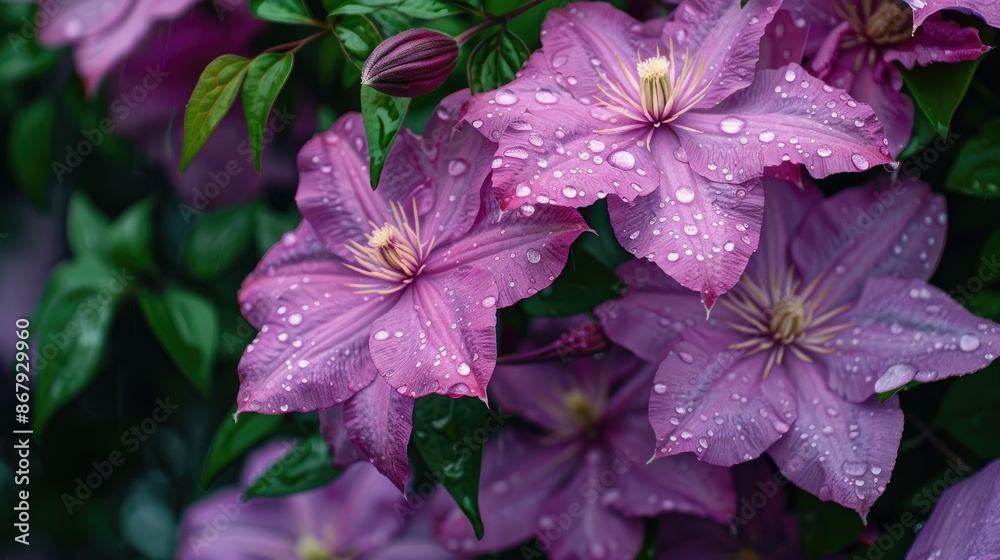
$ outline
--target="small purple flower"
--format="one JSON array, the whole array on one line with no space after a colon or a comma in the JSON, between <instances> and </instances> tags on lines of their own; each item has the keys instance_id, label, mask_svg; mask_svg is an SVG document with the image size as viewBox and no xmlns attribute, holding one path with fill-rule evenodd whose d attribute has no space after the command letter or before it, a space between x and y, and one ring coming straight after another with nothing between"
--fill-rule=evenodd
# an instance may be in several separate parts
<instances>
[{"instance_id":1,"label":"small purple flower","mask_svg":"<svg viewBox=\"0 0 1000 560\"><path fill-rule=\"evenodd\" d=\"M239 367L241 384L237 409L271 413L322 409L344 402L343 422L352 439L397 485L404 485L409 471L406 453L413 399L431 393L483 398L496 361L496 309L508 306L548 286L565 265L570 245L587 226L574 209L541 207L537 211L501 212L487 183L492 146L468 126L456 129L457 116L468 94L463 92L448 97L435 111L422 138L403 131L389 154L378 190L372 191L368 177L368 153L360 114L343 116L329 131L310 140L299 154L300 183L296 201L305 220L269 251L238 293L245 317L261 332L247 348Z\"/></svg>"},{"instance_id":2,"label":"small purple flower","mask_svg":"<svg viewBox=\"0 0 1000 560\"><path fill-rule=\"evenodd\" d=\"M995 460L971 477L960 482L944 492L906 556L906 560L1000 560L1000 460Z\"/></svg>"},{"instance_id":3,"label":"small purple flower","mask_svg":"<svg viewBox=\"0 0 1000 560\"><path fill-rule=\"evenodd\" d=\"M942 10L956 10L975 14L992 27L1000 27L1000 5L994 0L904 0L910 5L914 13L913 20L914 30L921 26L930 16Z\"/></svg>"},{"instance_id":4,"label":"small purple flower","mask_svg":"<svg viewBox=\"0 0 1000 560\"><path fill-rule=\"evenodd\" d=\"M734 513L732 479L728 470L701 463L689 454L646 465L648 450L655 440L646 415L646 395L655 367L616 347L603 354L566 363L556 360L517 365L499 365L492 388L495 405L526 420L532 427L517 426L494 435L484 449L479 498L485 529L484 539L477 542L470 524L453 503L440 520L437 532L446 547L466 553L481 553L509 548L530 540L525 546L554 560L584 558L635 558L643 540L642 518L670 511L691 513L727 522ZM538 340L538 330L531 337Z\"/></svg>"},{"instance_id":5,"label":"small purple flower","mask_svg":"<svg viewBox=\"0 0 1000 560\"><path fill-rule=\"evenodd\" d=\"M63 0L59 2L39 1L39 12L46 14L45 23L40 29L39 41L47 45L74 44L74 59L77 70L89 93L96 91L98 84L114 65L125 58L139 43L157 21L172 20L187 11L198 0Z\"/></svg>"},{"instance_id":6,"label":"small purple flower","mask_svg":"<svg viewBox=\"0 0 1000 560\"><path fill-rule=\"evenodd\" d=\"M814 186L801 190L770 181L761 246L736 289L719 300L722 305L709 320L688 325L696 300L666 276L654 276L641 262L629 263L619 272L633 291L601 313L609 337L647 359L656 359L669 349L658 370L649 403L650 420L657 436L657 457L692 451L709 463L726 466L756 458L767 450L787 478L825 500L832 500L865 514L886 486L894 466L903 420L896 396L882 404L875 393L895 390L913 381L926 382L979 370L993 361L1000 350L1000 326L974 316L928 282L944 246L946 216L943 198L912 178L890 183L887 179L872 187L847 190L825 201Z\"/></svg>"},{"instance_id":7,"label":"small purple flower","mask_svg":"<svg viewBox=\"0 0 1000 560\"><path fill-rule=\"evenodd\" d=\"M896 63L908 68L939 62L956 62L976 59L990 48L981 43L977 30L944 20L939 16L929 19L919 31L914 28L912 11L895 0L788 0L783 5L795 14L798 20L808 24L810 36L809 42L810 70L831 85L847 90L854 98L871 106L885 127L890 149L896 155L903 150L910 138L914 115L913 101L901 92L903 80ZM765 43L788 45L788 37L777 36L770 29Z\"/></svg>"},{"instance_id":8,"label":"small purple flower","mask_svg":"<svg viewBox=\"0 0 1000 560\"><path fill-rule=\"evenodd\" d=\"M742 9L739 0L689 0L677 7L671 21L642 24L605 3L582 3L550 12L542 26L542 50L534 53L515 81L496 91L474 97L465 118L489 138L500 142L493 164L493 184L504 208L546 204L581 207L607 197L615 234L626 250L651 260L686 287L700 292L707 307L737 282L759 240L763 198L759 180L767 167L788 163L803 164L814 177L865 169L890 161L881 126L870 108L818 80L793 63L776 70L755 70L760 51L760 39L778 7L779 0L752 0Z\"/></svg>"},{"instance_id":9,"label":"small purple flower","mask_svg":"<svg viewBox=\"0 0 1000 560\"><path fill-rule=\"evenodd\" d=\"M385 94L404 97L413 97L426 94L434 90L446 80L454 68L459 54L458 42L450 36L437 31L426 29L410 29L393 36L379 44L367 59L362 70L362 84L368 85Z\"/></svg>"},{"instance_id":10,"label":"small purple flower","mask_svg":"<svg viewBox=\"0 0 1000 560\"><path fill-rule=\"evenodd\" d=\"M240 500L241 488L231 488L220 491L193 505L185 512L178 538L178 557L182 560L231 560L235 558L354 558L365 560L400 558L399 552L429 553L419 558L449 559L453 557L434 541L426 527L426 515L419 515L404 528L396 512L406 506L397 489L371 465L359 463L350 467L326 487L282 498L255 498L246 503ZM287 444L278 443L262 449L250 456L241 483L244 488L257 478L288 449Z\"/></svg>"}]
</instances>

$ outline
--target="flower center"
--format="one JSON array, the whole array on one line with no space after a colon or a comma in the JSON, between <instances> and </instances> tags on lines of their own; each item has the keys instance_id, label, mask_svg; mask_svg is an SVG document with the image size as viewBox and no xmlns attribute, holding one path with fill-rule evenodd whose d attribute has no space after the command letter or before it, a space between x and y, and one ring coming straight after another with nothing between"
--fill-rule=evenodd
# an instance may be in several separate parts
<instances>
[{"instance_id":1,"label":"flower center","mask_svg":"<svg viewBox=\"0 0 1000 560\"><path fill-rule=\"evenodd\" d=\"M731 345L729 349L745 351L749 356L761 352L769 352L764 372L765 378L775 364L781 364L787 350L803 361L812 362L811 354L825 354L834 351L823 345L851 325L829 323L851 306L847 305L827 311L823 305L825 293L815 293L823 275L818 276L802 290L793 269L789 269L783 278L772 277L765 283L759 276L755 280L745 275L735 289L719 300L728 308L735 312L744 322L729 322L732 328L745 335L744 339Z\"/></svg>"},{"instance_id":2,"label":"flower center","mask_svg":"<svg viewBox=\"0 0 1000 560\"><path fill-rule=\"evenodd\" d=\"M424 269L424 262L434 243L433 237L427 242L422 241L415 200L413 206L413 225L400 204L394 202L390 204L392 214L381 226L370 221L372 231L365 235L367 242L363 245L355 240L350 240L345 248L355 257L356 264L344 265L352 270L374 279L374 283L352 283L347 285L359 293L374 293L387 294L400 290L411 282Z\"/></svg>"},{"instance_id":3,"label":"flower center","mask_svg":"<svg viewBox=\"0 0 1000 560\"><path fill-rule=\"evenodd\" d=\"M598 98L600 105L626 118L626 123L620 126L594 131L606 134L618 133L648 127L647 146L655 128L670 123L675 126L697 133L703 132L678 125L673 121L695 107L706 95L711 83L701 84L705 66L686 50L681 61L677 56L671 43L667 57L662 55L658 48L656 55L643 59L638 53L635 75L618 56L619 68L628 80L625 84L619 83L598 68L598 72L603 82L597 85L603 96ZM617 122L617 117L610 119L612 123Z\"/></svg>"},{"instance_id":4,"label":"flower center","mask_svg":"<svg viewBox=\"0 0 1000 560\"><path fill-rule=\"evenodd\" d=\"M574 390L565 396L567 409L570 417L574 422L582 428L588 428L596 424L599 415L592 405L588 396L579 390Z\"/></svg>"},{"instance_id":5,"label":"flower center","mask_svg":"<svg viewBox=\"0 0 1000 560\"><path fill-rule=\"evenodd\" d=\"M868 44L872 46L885 46L899 43L909 39L912 35L913 14L911 8L894 0L875 1L875 5L870 1L860 3L860 12L857 1L847 0L834 5L837 15L850 23L854 33L844 37L841 48L852 48L862 44Z\"/></svg>"},{"instance_id":6,"label":"flower center","mask_svg":"<svg viewBox=\"0 0 1000 560\"><path fill-rule=\"evenodd\" d=\"M305 537L299 542L298 549L298 555L301 560L336 560L336 557L330 552L318 541L311 537Z\"/></svg>"}]
</instances>

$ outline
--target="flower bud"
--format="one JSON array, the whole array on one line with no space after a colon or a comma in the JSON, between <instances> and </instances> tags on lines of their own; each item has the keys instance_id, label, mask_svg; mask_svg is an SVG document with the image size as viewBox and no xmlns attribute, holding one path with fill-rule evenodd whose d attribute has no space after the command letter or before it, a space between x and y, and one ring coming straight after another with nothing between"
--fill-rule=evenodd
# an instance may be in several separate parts
<instances>
[{"instance_id":1,"label":"flower bud","mask_svg":"<svg viewBox=\"0 0 1000 560\"><path fill-rule=\"evenodd\" d=\"M398 97L412 97L428 93L443 83L455 67L458 55L458 44L453 37L428 29L412 29L400 33L385 40L376 47L366 61L362 70L362 83L386 94Z\"/></svg>"}]
</instances>

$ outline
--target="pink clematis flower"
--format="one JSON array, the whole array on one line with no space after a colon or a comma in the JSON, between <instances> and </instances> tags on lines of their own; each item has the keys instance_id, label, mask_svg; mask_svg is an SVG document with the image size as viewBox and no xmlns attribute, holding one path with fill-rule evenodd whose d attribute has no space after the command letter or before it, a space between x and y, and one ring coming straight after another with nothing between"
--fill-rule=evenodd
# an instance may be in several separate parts
<instances>
[{"instance_id":1,"label":"pink clematis flower","mask_svg":"<svg viewBox=\"0 0 1000 560\"><path fill-rule=\"evenodd\" d=\"M47 16L39 34L40 43L52 46L74 44L74 59L77 70L88 92L94 92L102 79L114 65L124 59L139 43L156 22L171 20L186 12L198 0L63 0L59 2L39 2L40 8Z\"/></svg>"},{"instance_id":2,"label":"pink clematis flower","mask_svg":"<svg viewBox=\"0 0 1000 560\"><path fill-rule=\"evenodd\" d=\"M995 460L971 477L958 483L943 494L936 505L924 527L918 534L906 557L907 560L1000 560L1000 460Z\"/></svg>"},{"instance_id":3,"label":"pink clematis flower","mask_svg":"<svg viewBox=\"0 0 1000 560\"><path fill-rule=\"evenodd\" d=\"M760 51L760 39L778 7L780 0L752 0L742 9L739 0L688 0L677 7L670 21L642 24L605 3L581 3L549 13L542 27L542 50L534 53L515 81L496 91L474 97L464 118L499 145L494 162L493 184L504 208L545 204L581 207L606 197L617 240L633 254L650 259L683 285L700 292L707 307L737 282L758 242L763 204L759 179L768 167L785 163L802 164L814 177L865 169L890 161L881 126L871 109L791 63L777 70L755 70Z\"/></svg>"},{"instance_id":4,"label":"pink clematis flower","mask_svg":"<svg viewBox=\"0 0 1000 560\"><path fill-rule=\"evenodd\" d=\"M940 15L928 19L920 29L913 28L914 13L904 5L895 0L788 0L782 5L795 14L798 21L808 23L810 38L807 54L812 58L807 68L831 85L847 90L854 98L871 106L884 126L892 153L899 154L909 141L914 117L914 106L910 98L901 92L903 80L896 63L908 68L939 62L956 62L976 59L990 48L981 43L977 29L941 19ZM787 45L789 37L775 35L772 28L765 42Z\"/></svg>"},{"instance_id":5,"label":"pink clematis flower","mask_svg":"<svg viewBox=\"0 0 1000 560\"><path fill-rule=\"evenodd\" d=\"M1000 5L993 0L904 0L913 10L913 20L914 30L921 26L931 15L943 10L956 10L975 14L992 27L1000 27Z\"/></svg>"},{"instance_id":6,"label":"pink clematis flower","mask_svg":"<svg viewBox=\"0 0 1000 560\"><path fill-rule=\"evenodd\" d=\"M406 505L396 488L370 465L359 463L349 468L326 487L282 498L256 498L244 503L240 498L241 488L231 488L220 491L193 505L185 512L178 538L178 558L182 560L231 560L239 558L311 559L346 558L361 560L385 560L416 557L431 560L448 560L456 558L432 539L427 515L417 515L405 527L396 516L396 509ZM241 486L245 488L255 479L267 473L266 469L288 449L287 444L279 443L264 448L251 456L244 470ZM227 521L225 528L220 530L219 517Z\"/></svg>"},{"instance_id":7,"label":"pink clematis flower","mask_svg":"<svg viewBox=\"0 0 1000 560\"><path fill-rule=\"evenodd\" d=\"M496 311L548 286L565 265L570 245L587 226L574 209L541 207L537 212L501 212L487 184L492 146L468 126L456 129L457 115L469 94L461 92L448 97L435 111L422 138L403 131L388 157L378 190L370 189L367 147L360 115L345 115L327 132L310 140L299 154L300 183L296 201L305 220L270 250L238 293L245 317L261 331L241 358L238 409L272 413L322 409L344 402L343 421L352 439L397 485L404 485L409 471L406 453L413 399L431 393L483 398L496 361Z\"/></svg>"},{"instance_id":8,"label":"pink clematis flower","mask_svg":"<svg viewBox=\"0 0 1000 560\"><path fill-rule=\"evenodd\" d=\"M973 315L928 282L940 256L945 235L944 199L914 179L891 183L886 180L868 188L849 189L825 201L814 186L801 191L770 182L761 250L753 257L742 280L708 321L690 324L693 299L665 275L654 276L634 262L620 272L634 291L602 314L609 337L650 360L671 349L660 365L650 397L650 420L657 437L656 457L692 451L711 464L731 465L769 453L787 478L824 500L832 500L865 514L886 486L893 468L904 421L895 396L882 404L875 393L895 390L913 381L926 382L976 371L991 363L1000 349L1000 326Z\"/></svg>"},{"instance_id":9,"label":"pink clematis flower","mask_svg":"<svg viewBox=\"0 0 1000 560\"><path fill-rule=\"evenodd\" d=\"M645 396L656 365L638 359L618 346L604 354L580 358L568 363L558 360L499 366L492 388L497 405L527 421L532 428L520 426L499 433L485 446L479 496L485 531L484 540L476 541L471 525L454 504L443 515L436 531L446 547L466 553L481 553L506 549L531 540L520 549L526 555L543 553L552 560L590 558L634 558L642 545L642 518L670 511L691 513L727 522L735 511L730 471L698 462L691 454L646 464L648 449L655 442L647 418ZM537 340L546 333L537 329L531 337Z\"/></svg>"}]
</instances>

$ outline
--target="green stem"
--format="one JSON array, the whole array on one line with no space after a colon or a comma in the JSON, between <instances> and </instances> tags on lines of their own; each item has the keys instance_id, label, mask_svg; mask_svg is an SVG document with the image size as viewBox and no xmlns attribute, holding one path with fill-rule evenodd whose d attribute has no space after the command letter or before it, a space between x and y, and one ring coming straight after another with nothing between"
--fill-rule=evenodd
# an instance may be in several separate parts
<instances>
[{"instance_id":1,"label":"green stem","mask_svg":"<svg viewBox=\"0 0 1000 560\"><path fill-rule=\"evenodd\" d=\"M498 24L505 24L512 19L542 3L547 0L531 0L523 5L505 14L494 16L487 20L463 32L455 38L457 43L462 44L473 36L486 29Z\"/></svg>"}]
</instances>

